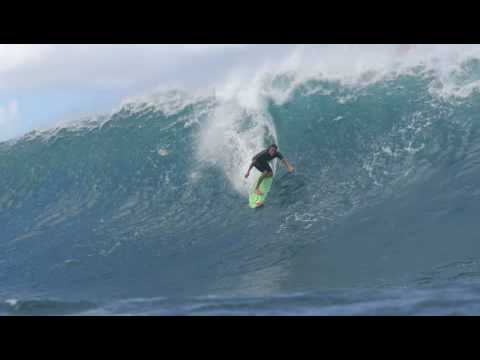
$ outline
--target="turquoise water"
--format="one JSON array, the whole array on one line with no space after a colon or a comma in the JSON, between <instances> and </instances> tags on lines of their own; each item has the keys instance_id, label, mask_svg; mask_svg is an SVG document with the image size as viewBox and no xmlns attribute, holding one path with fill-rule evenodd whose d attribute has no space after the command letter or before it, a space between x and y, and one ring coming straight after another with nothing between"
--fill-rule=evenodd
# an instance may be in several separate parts
<instances>
[{"instance_id":1,"label":"turquoise water","mask_svg":"<svg viewBox=\"0 0 480 360\"><path fill-rule=\"evenodd\" d=\"M233 314L295 315L314 314L478 314L479 253L478 230L480 160L480 93L474 88L466 94L440 96L437 75L420 66L407 73L391 75L375 81L353 84L324 79L295 80L295 74L276 74L270 86L289 95L281 100L266 95L256 108L213 95L196 96L180 91L167 92L154 102L129 102L111 114L83 120L74 125L29 134L16 140L0 143L0 314ZM294 165L297 172L290 174L278 163L266 206L253 212L248 206L249 183L242 179L252 156L272 140L277 142L281 151ZM462 89L480 78L479 61L467 60L452 79Z\"/></svg>"}]
</instances>

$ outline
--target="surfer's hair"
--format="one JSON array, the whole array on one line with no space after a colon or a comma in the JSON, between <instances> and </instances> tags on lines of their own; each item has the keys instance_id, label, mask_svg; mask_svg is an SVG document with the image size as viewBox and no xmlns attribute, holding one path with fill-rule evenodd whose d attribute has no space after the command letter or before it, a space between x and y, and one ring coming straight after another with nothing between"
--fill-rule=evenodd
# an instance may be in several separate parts
<instances>
[{"instance_id":1,"label":"surfer's hair","mask_svg":"<svg viewBox=\"0 0 480 360\"><path fill-rule=\"evenodd\" d=\"M277 151L278 147L276 144L272 144L268 147L271 148L275 148Z\"/></svg>"}]
</instances>

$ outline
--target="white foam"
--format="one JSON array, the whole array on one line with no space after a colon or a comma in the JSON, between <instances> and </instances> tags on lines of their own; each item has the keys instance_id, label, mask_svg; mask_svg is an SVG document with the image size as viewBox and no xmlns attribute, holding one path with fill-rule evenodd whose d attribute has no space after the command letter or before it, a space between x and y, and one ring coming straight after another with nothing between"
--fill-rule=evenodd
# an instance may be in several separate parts
<instances>
[{"instance_id":1,"label":"white foam","mask_svg":"<svg viewBox=\"0 0 480 360\"><path fill-rule=\"evenodd\" d=\"M158 150L158 154L163 157L168 155L169 154L168 150L162 148Z\"/></svg>"},{"instance_id":2,"label":"white foam","mask_svg":"<svg viewBox=\"0 0 480 360\"><path fill-rule=\"evenodd\" d=\"M5 300L5 303L11 306L16 306L18 304L18 300L16 299L9 299Z\"/></svg>"},{"instance_id":3,"label":"white foam","mask_svg":"<svg viewBox=\"0 0 480 360\"><path fill-rule=\"evenodd\" d=\"M214 95L213 90L208 88L203 90L194 91L190 91L180 88L158 88L150 92L136 96L128 97L121 102L117 111L123 108L127 108L133 111L139 111L143 110L147 107L152 107L157 111L161 111L167 116L173 115L179 112L188 106L197 103L198 101L205 100Z\"/></svg>"},{"instance_id":4,"label":"white foam","mask_svg":"<svg viewBox=\"0 0 480 360\"><path fill-rule=\"evenodd\" d=\"M339 81L345 86L363 86L403 74L412 74L421 67L425 73L429 73L435 77L437 81L437 88L432 88L432 92L443 97L456 96L466 97L475 89L480 88L480 84L477 80L466 84L458 84L455 80L455 74L462 71L460 66L468 59L480 59L480 45L474 45L307 45L299 45L294 47L283 57L262 62L256 69L234 68L221 83L217 84L218 92L224 100L237 98L243 106L259 108L266 97L278 103L283 103L288 100L291 93L298 85L310 80L318 80ZM289 84L282 86L275 85L272 81L276 74L288 74L290 79ZM310 95L321 90L313 88L309 90Z\"/></svg>"},{"instance_id":5,"label":"white foam","mask_svg":"<svg viewBox=\"0 0 480 360\"><path fill-rule=\"evenodd\" d=\"M202 127L199 136L197 154L198 159L207 164L221 168L235 190L246 195L253 184L255 176L255 169L247 180L243 177L255 153L262 150L266 145L266 139L270 138L277 139L275 129L271 120L266 112L247 108L235 101L228 101L219 104L212 112L207 121Z\"/></svg>"}]
</instances>

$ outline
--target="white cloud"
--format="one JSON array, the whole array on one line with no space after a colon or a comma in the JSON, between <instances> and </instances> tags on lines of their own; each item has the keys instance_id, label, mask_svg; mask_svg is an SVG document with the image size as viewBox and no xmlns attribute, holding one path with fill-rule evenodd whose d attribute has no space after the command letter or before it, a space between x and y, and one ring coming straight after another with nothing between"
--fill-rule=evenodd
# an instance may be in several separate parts
<instances>
[{"instance_id":1,"label":"white cloud","mask_svg":"<svg viewBox=\"0 0 480 360\"><path fill-rule=\"evenodd\" d=\"M51 47L51 45L10 45L0 44L0 76L7 71L10 71L23 65L35 63L37 61L41 60L49 50Z\"/></svg>"},{"instance_id":2,"label":"white cloud","mask_svg":"<svg viewBox=\"0 0 480 360\"><path fill-rule=\"evenodd\" d=\"M210 61L215 67L223 57L227 63L232 60L227 58L248 46L244 45L195 44L179 45L126 45L121 44L105 45L38 45L0 45L0 90L17 90L42 88L46 86L60 88L70 87L127 89L160 85L158 83L185 80L205 72L205 57L209 57Z\"/></svg>"}]
</instances>

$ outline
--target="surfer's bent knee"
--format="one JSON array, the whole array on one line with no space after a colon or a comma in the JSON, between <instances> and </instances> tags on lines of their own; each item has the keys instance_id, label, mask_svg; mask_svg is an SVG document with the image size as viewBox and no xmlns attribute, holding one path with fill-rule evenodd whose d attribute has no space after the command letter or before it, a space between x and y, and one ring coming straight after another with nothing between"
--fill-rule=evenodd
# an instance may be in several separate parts
<instances>
[{"instance_id":1,"label":"surfer's bent knee","mask_svg":"<svg viewBox=\"0 0 480 360\"><path fill-rule=\"evenodd\" d=\"M268 170L264 172L264 176L267 177L271 177L273 176L273 172L272 171L268 171Z\"/></svg>"}]
</instances>

